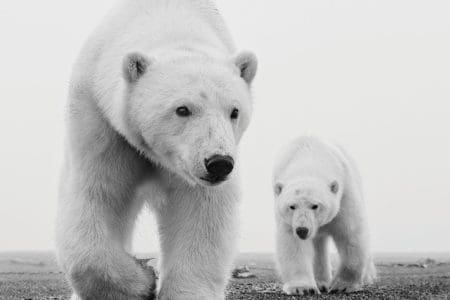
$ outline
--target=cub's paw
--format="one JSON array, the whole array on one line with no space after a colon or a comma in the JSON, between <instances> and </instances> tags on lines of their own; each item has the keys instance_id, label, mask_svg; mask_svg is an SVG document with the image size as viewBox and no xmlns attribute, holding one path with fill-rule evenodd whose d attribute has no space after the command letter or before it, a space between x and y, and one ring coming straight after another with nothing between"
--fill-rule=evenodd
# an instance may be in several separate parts
<instances>
[{"instance_id":1,"label":"cub's paw","mask_svg":"<svg viewBox=\"0 0 450 300\"><path fill-rule=\"evenodd\" d=\"M375 265L374 266L373 262L370 262L366 270L365 271L363 278L363 283L366 285L370 285L374 283L376 281L377 277L377 273Z\"/></svg>"},{"instance_id":2,"label":"cub's paw","mask_svg":"<svg viewBox=\"0 0 450 300\"><path fill-rule=\"evenodd\" d=\"M315 295L315 294L319 295L321 293L320 292L315 283L309 283L298 281L294 282L292 282L284 284L283 287L283 291L288 295Z\"/></svg>"},{"instance_id":3,"label":"cub's paw","mask_svg":"<svg viewBox=\"0 0 450 300\"><path fill-rule=\"evenodd\" d=\"M330 286L330 282L328 281L322 281L318 280L320 281L315 281L317 282L317 286L320 292L323 293L328 293Z\"/></svg>"},{"instance_id":4,"label":"cub's paw","mask_svg":"<svg viewBox=\"0 0 450 300\"><path fill-rule=\"evenodd\" d=\"M345 281L339 278L336 278L333 282L329 290L331 294L332 293L350 293L360 291L362 290L362 285L358 282L351 282Z\"/></svg>"}]
</instances>

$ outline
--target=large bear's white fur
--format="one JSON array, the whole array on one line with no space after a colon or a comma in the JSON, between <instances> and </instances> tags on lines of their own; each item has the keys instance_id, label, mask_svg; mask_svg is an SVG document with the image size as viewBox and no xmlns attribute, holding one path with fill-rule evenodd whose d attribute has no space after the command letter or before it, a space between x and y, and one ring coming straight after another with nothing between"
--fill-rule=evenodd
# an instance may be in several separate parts
<instances>
[{"instance_id":1,"label":"large bear's white fur","mask_svg":"<svg viewBox=\"0 0 450 300\"><path fill-rule=\"evenodd\" d=\"M303 136L290 143L281 153L274 168L273 181L275 197L276 239L276 254L278 269L284 284L282 289L288 294L318 293L329 290L350 292L358 290L365 284L372 283L376 275L375 269L370 252L368 227L363 198L360 175L353 161L340 146L332 144L311 136ZM341 260L339 268L333 280L332 277L328 249L330 237L334 242ZM296 233L297 228L305 228L309 230L306 238L302 239Z\"/></svg>"},{"instance_id":2,"label":"large bear's white fur","mask_svg":"<svg viewBox=\"0 0 450 300\"><path fill-rule=\"evenodd\" d=\"M56 238L59 261L74 291L74 298L89 299L150 299L154 292L155 278L138 265L129 253L134 222L145 201L152 207L157 220L161 243L159 299L223 299L234 251L236 232L236 208L240 192L236 171L222 184L214 186L203 180L205 159L214 154L228 155L236 159L237 145L250 120L251 112L250 85L256 71L256 59L250 52L236 53L235 47L223 22L214 5L208 0L124 0L113 9L86 43L74 67L69 93L68 122L68 136L64 166L61 179ZM177 116L175 112L179 106L189 107L193 114L188 117ZM231 119L230 114L235 108L239 110L239 118Z\"/></svg>"}]
</instances>

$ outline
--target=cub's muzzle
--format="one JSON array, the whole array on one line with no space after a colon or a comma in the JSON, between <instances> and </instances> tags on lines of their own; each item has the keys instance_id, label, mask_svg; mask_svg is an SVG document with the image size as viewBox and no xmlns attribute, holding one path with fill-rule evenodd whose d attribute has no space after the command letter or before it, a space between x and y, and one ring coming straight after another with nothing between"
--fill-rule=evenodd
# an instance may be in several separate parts
<instances>
[{"instance_id":1,"label":"cub's muzzle","mask_svg":"<svg viewBox=\"0 0 450 300\"><path fill-rule=\"evenodd\" d=\"M307 239L309 231L309 229L305 227L300 227L296 228L296 233L299 237L300 238L304 240Z\"/></svg>"}]
</instances>

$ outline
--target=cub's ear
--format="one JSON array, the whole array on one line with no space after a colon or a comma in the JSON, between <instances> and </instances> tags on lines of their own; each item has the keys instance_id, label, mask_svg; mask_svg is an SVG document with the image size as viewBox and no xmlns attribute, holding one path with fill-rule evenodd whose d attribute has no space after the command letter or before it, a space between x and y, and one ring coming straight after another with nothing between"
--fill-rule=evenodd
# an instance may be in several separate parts
<instances>
[{"instance_id":1,"label":"cub's ear","mask_svg":"<svg viewBox=\"0 0 450 300\"><path fill-rule=\"evenodd\" d=\"M137 52L133 52L128 54L123 61L123 75L126 80L130 83L134 83L146 72L148 68L151 63L151 60L143 54Z\"/></svg>"},{"instance_id":2,"label":"cub's ear","mask_svg":"<svg viewBox=\"0 0 450 300\"><path fill-rule=\"evenodd\" d=\"M274 187L274 192L275 196L279 196L282 192L283 188L283 185L280 183L276 183Z\"/></svg>"},{"instance_id":3,"label":"cub's ear","mask_svg":"<svg viewBox=\"0 0 450 300\"><path fill-rule=\"evenodd\" d=\"M336 180L334 181L330 184L330 189L333 194L337 194L339 190L339 185L337 181Z\"/></svg>"},{"instance_id":4,"label":"cub's ear","mask_svg":"<svg viewBox=\"0 0 450 300\"><path fill-rule=\"evenodd\" d=\"M245 51L245 52L238 53L234 59L234 63L240 71L240 75L249 86L252 82L256 74L257 68L257 59L254 53Z\"/></svg>"}]
</instances>

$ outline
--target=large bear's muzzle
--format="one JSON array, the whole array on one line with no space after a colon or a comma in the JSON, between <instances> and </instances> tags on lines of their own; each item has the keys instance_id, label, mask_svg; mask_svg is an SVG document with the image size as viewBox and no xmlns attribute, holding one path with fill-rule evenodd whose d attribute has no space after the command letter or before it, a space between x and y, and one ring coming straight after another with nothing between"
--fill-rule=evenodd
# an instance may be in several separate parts
<instances>
[{"instance_id":1,"label":"large bear's muzzle","mask_svg":"<svg viewBox=\"0 0 450 300\"><path fill-rule=\"evenodd\" d=\"M232 171L234 167L234 161L232 157L228 155L214 155L209 158L205 159L204 163L207 173L206 177L201 178L211 184L218 184L226 180L228 176Z\"/></svg>"}]
</instances>

